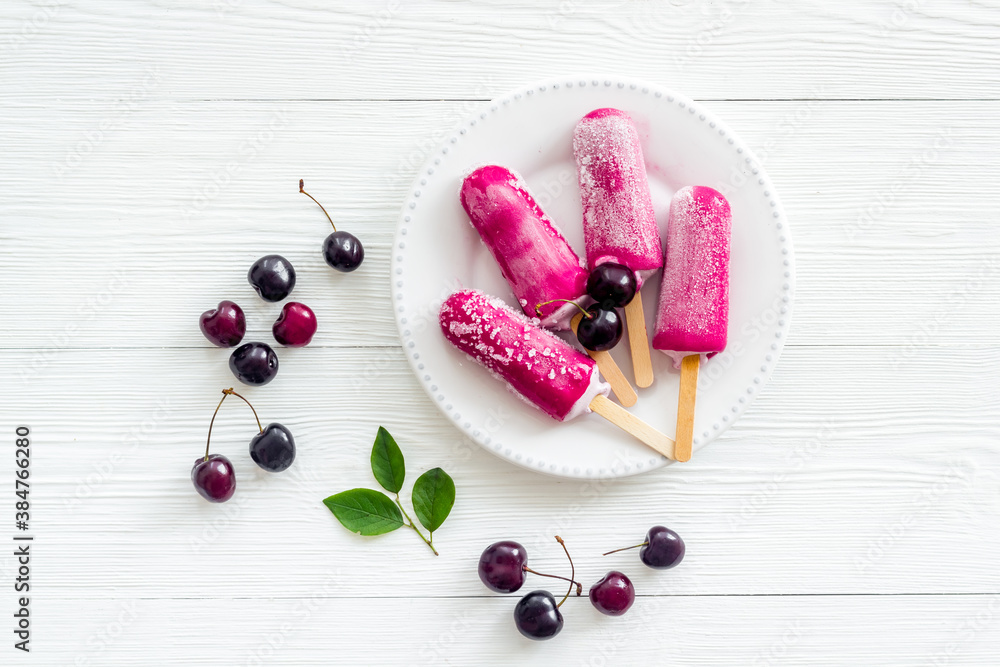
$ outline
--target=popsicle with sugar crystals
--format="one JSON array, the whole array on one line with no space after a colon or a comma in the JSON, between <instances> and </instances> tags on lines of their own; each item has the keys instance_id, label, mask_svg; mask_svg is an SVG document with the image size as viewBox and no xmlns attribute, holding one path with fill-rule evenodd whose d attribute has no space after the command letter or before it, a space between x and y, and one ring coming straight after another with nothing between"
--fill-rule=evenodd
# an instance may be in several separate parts
<instances>
[{"instance_id":1,"label":"popsicle with sugar crystals","mask_svg":"<svg viewBox=\"0 0 1000 667\"><path fill-rule=\"evenodd\" d=\"M500 299L474 290L464 290L453 293L443 304L440 311L440 324L445 337L455 346L507 383L513 392L555 419L564 421L590 411L588 406L594 396L609 393L609 386L599 379L596 362L550 332L540 328L523 316L515 312Z\"/></svg>"},{"instance_id":2,"label":"popsicle with sugar crystals","mask_svg":"<svg viewBox=\"0 0 1000 667\"><path fill-rule=\"evenodd\" d=\"M729 308L729 271L732 217L729 203L722 194L709 187L691 186L680 189L672 199L668 218L666 254L652 347L667 353L681 370L677 433L678 461L690 457L697 378L701 358L713 355L726 349Z\"/></svg>"},{"instance_id":3,"label":"popsicle with sugar crystals","mask_svg":"<svg viewBox=\"0 0 1000 667\"><path fill-rule=\"evenodd\" d=\"M609 262L625 265L635 273L640 287L663 263L660 234L655 218L642 150L637 130L628 114L618 109L602 108L590 112L579 121L574 132L573 146L578 172L583 214L583 224L587 262L591 268ZM649 387L653 379L641 294L637 292L625 311L636 382L639 387Z\"/></svg>"},{"instance_id":4,"label":"popsicle with sugar crystals","mask_svg":"<svg viewBox=\"0 0 1000 667\"><path fill-rule=\"evenodd\" d=\"M593 411L599 414L667 457L673 458L673 441L632 415L626 410L608 399L609 386L600 380L595 361L509 307L501 300L475 290L462 290L452 294L442 305L439 316L441 330L449 342L485 368L496 378L505 382L513 393L558 421L565 421Z\"/></svg>"},{"instance_id":5,"label":"popsicle with sugar crystals","mask_svg":"<svg viewBox=\"0 0 1000 667\"><path fill-rule=\"evenodd\" d=\"M574 131L573 148L577 164L583 211L583 220L587 262L591 268L608 261L624 265L635 271L640 284L664 264L660 236L654 213L642 150L636 128L628 114L618 109L602 108L590 112L580 120Z\"/></svg>"},{"instance_id":6,"label":"popsicle with sugar crystals","mask_svg":"<svg viewBox=\"0 0 1000 667\"><path fill-rule=\"evenodd\" d=\"M554 300L579 301L585 294L588 274L578 257L560 231L538 205L520 176L506 167L488 164L475 170L465 177L460 192L460 200L473 225L499 265L504 278L508 281L520 306L529 317L536 317L536 309L541 303L542 326L560 330L568 329L572 315L579 309L567 302L546 303Z\"/></svg>"},{"instance_id":7,"label":"popsicle with sugar crystals","mask_svg":"<svg viewBox=\"0 0 1000 667\"><path fill-rule=\"evenodd\" d=\"M666 256L652 347L664 352L672 358L676 367L680 367L683 358L690 355L714 355L726 347L729 309L729 275L730 241L732 218L729 204L722 194L709 187L691 186L680 189L672 199L668 218Z\"/></svg>"}]
</instances>

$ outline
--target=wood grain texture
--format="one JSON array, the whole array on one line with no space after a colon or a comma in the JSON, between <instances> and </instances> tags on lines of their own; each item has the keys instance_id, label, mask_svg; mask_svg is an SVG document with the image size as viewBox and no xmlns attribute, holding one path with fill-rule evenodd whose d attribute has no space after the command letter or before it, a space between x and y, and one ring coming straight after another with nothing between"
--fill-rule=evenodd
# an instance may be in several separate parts
<instances>
[{"instance_id":1,"label":"wood grain texture","mask_svg":"<svg viewBox=\"0 0 1000 667\"><path fill-rule=\"evenodd\" d=\"M220 0L213 2L60 1L0 4L0 339L0 435L25 422L32 427L33 653L26 657L0 645L0 665L78 665L659 664L828 666L848 664L996 666L1000 633L1000 382L1000 49L1000 6L987 2L756 2L515 0L409 1ZM737 425L687 464L609 483L556 480L504 464L462 437L426 398L402 357L389 307L388 259L398 211L416 169L457 123L491 96L542 78L589 72L644 78L704 101L754 148L782 198L797 252L797 297L789 343L772 379ZM295 432L300 459L283 475L264 474L242 453L254 426L246 406L225 406L212 439L236 463L240 484L233 502L213 507L194 495L187 473L200 450L218 391L233 383L223 351L209 347L194 325L199 313L230 297L247 309L251 339L265 339L279 308L258 301L244 279L251 261L273 251L292 259L300 275L294 296L316 309L321 328L310 348L281 351L281 373L270 386L246 391L265 421L279 420ZM553 535L565 537L585 584L616 567L631 576L641 597L622 619L601 618L583 598L567 602L564 635L543 645L521 640L510 621L513 598L488 594L474 573L481 548L500 538L519 539L543 572L566 567ZM405 452L410 477L439 464L457 480L456 509L435 538L440 558L405 531L367 539L346 532L319 501L335 491L375 484L366 461L379 424L390 428ZM635 542L657 522L676 528L689 545L684 565L665 574L642 568L633 551L602 558L599 553ZM328 222L297 189L298 178L366 248L365 265L352 275L334 274L319 256ZM6 548L0 555L0 617L12 619L14 559ZM13 459L0 455L0 489L11 479Z\"/></svg>"},{"instance_id":2,"label":"wood grain texture","mask_svg":"<svg viewBox=\"0 0 1000 667\"><path fill-rule=\"evenodd\" d=\"M570 72L625 73L672 84L699 99L763 99L822 97L839 98L997 98L1000 55L995 47L1000 10L994 3L879 3L851 0L832 5L816 0L794 4L732 0L716 3L606 0L594 3L573 0L444 2L387 0L373 3L239 0L171 5L109 0L101 3L65 2L36 22L39 6L18 3L6 8L4 78L19 84L5 88L4 95L53 99L119 99L121 86L154 70L164 82L158 98L184 99L483 99L526 82Z\"/></svg>"},{"instance_id":3,"label":"wood grain texture","mask_svg":"<svg viewBox=\"0 0 1000 667\"><path fill-rule=\"evenodd\" d=\"M676 441L675 450L679 461L687 461L691 458L694 427L694 415L696 403L698 377L700 365L700 355L688 355L682 359L680 374L680 384L678 392L678 406L676 428Z\"/></svg>"},{"instance_id":4,"label":"wood grain texture","mask_svg":"<svg viewBox=\"0 0 1000 667\"><path fill-rule=\"evenodd\" d=\"M627 325L629 346L636 385L640 388L649 387L653 381L653 375L649 340L646 328L641 294L637 292L631 302L625 307L624 312Z\"/></svg>"},{"instance_id":5,"label":"wood grain texture","mask_svg":"<svg viewBox=\"0 0 1000 667\"><path fill-rule=\"evenodd\" d=\"M564 607L565 627L560 636L550 642L531 642L518 635L511 620L514 596L473 599L383 599L326 597L324 593L350 577L350 572L330 570L317 580L317 590L305 597L269 599L262 614L262 601L251 599L134 599L87 602L88 613L80 618L76 609L51 601L39 602L40 631L47 639L58 632L62 640L31 657L62 665L81 664L113 667L152 664L191 665L175 648L182 645L202 665L292 665L296 666L546 664L593 666L659 664L669 654L671 664L705 667L715 665L795 665L805 667L838 667L847 664L947 665L993 667L1000 635L1000 596L857 596L847 605L840 596L742 597L639 597L630 613L612 620L598 614L584 597L569 599ZM434 625L419 623L417 619L434 619ZM724 618L725 633L715 630Z\"/></svg>"}]
</instances>

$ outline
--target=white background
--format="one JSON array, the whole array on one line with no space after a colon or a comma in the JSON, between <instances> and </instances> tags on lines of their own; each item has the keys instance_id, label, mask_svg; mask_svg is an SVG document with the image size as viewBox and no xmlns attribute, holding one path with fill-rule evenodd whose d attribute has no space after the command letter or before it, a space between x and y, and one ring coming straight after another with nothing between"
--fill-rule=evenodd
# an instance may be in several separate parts
<instances>
[{"instance_id":1,"label":"white background","mask_svg":"<svg viewBox=\"0 0 1000 667\"><path fill-rule=\"evenodd\" d=\"M14 427L32 428L32 654L13 651L14 561L4 545L0 559L0 664L48 665L672 664L677 665L996 665L1000 660L1000 219L1000 10L994 2L758 1L696 2L348 2L235 0L171 2L4 2L0 11L0 443L0 544L12 544ZM758 152L782 197L798 255L797 295L791 336L771 381L736 427L685 465L607 484L555 480L512 467L463 440L421 391L398 348L388 297L388 253L397 213L416 169L455 124L481 101L535 80L580 71L644 78L690 95L718 114ZM300 273L294 296L315 309L322 327L310 348L279 351L282 371L270 386L247 391L265 421L281 421L294 432L301 452L293 469L274 477L258 471L243 450L254 431L249 411L234 401L218 419L213 449L234 458L240 479L236 498L222 507L201 501L188 478L220 390L232 384L226 352L210 347L197 329L197 316L225 297L241 302L251 319L248 340L265 339L279 307L257 300L244 278L251 261L272 251L288 256ZM603 618L581 597L565 604L566 628L553 642L531 643L517 635L510 618L515 598L489 595L474 574L478 553L494 539L519 539L538 569L565 570L554 533L564 536L588 585L613 567L631 574L640 596L625 618ZM374 484L366 459L377 425L391 429L407 457L409 478L440 464L456 478L459 501L436 539L437 558L408 530L370 539L350 535L319 502L332 492ZM301 176L341 224L364 241L368 258L356 274L334 274L318 253L328 223L296 186ZM656 522L674 527L689 544L683 566L665 573L644 569L634 552L601 558L604 550L636 542Z\"/></svg>"}]
</instances>

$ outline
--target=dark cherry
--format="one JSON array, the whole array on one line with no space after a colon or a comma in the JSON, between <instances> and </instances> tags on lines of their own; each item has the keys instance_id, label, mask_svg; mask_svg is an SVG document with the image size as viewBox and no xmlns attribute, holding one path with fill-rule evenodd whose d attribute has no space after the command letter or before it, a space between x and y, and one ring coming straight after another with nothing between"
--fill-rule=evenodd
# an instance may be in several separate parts
<instances>
[{"instance_id":1,"label":"dark cherry","mask_svg":"<svg viewBox=\"0 0 1000 667\"><path fill-rule=\"evenodd\" d=\"M232 353L229 362L230 369L239 381L245 384L258 386L267 384L276 376L278 369L278 359L272 348L265 343L257 342L250 342L242 345Z\"/></svg>"},{"instance_id":2,"label":"dark cherry","mask_svg":"<svg viewBox=\"0 0 1000 667\"><path fill-rule=\"evenodd\" d=\"M514 618L517 629L524 636L533 640L545 640L556 636L563 628L564 620L554 597L549 591L537 590L526 595L519 600L514 610Z\"/></svg>"},{"instance_id":3,"label":"dark cherry","mask_svg":"<svg viewBox=\"0 0 1000 667\"><path fill-rule=\"evenodd\" d=\"M364 258L364 249L358 238L346 231L335 231L326 238L323 245L323 255L328 265L341 272L352 272L360 266Z\"/></svg>"},{"instance_id":4,"label":"dark cherry","mask_svg":"<svg viewBox=\"0 0 1000 667\"><path fill-rule=\"evenodd\" d=\"M675 532L663 526L654 526L646 534L646 545L641 547L639 556L642 562L649 567L656 569L671 569L680 563L685 555L686 547L680 536Z\"/></svg>"},{"instance_id":5,"label":"dark cherry","mask_svg":"<svg viewBox=\"0 0 1000 667\"><path fill-rule=\"evenodd\" d=\"M284 305L278 318L272 326L272 332L276 341L281 344L290 347L301 347L307 345L312 339L317 329L317 321L314 313L307 305L297 302L289 302Z\"/></svg>"},{"instance_id":6,"label":"dark cherry","mask_svg":"<svg viewBox=\"0 0 1000 667\"><path fill-rule=\"evenodd\" d=\"M479 577L486 587L496 592L505 593L513 593L522 587L526 579L527 554L525 548L517 542L507 540L494 543L486 548L479 559L478 570Z\"/></svg>"},{"instance_id":7,"label":"dark cherry","mask_svg":"<svg viewBox=\"0 0 1000 667\"><path fill-rule=\"evenodd\" d=\"M638 283L635 273L624 265L613 263L606 263L598 266L589 274L586 286L586 293L605 309L612 309L618 307L623 307L632 301L638 288Z\"/></svg>"},{"instance_id":8,"label":"dark cherry","mask_svg":"<svg viewBox=\"0 0 1000 667\"><path fill-rule=\"evenodd\" d=\"M337 230L329 214L319 201L304 190L304 180L300 179L299 184L299 191L307 196L315 202L325 214L334 230L325 240L323 246L323 255L328 265L341 272L352 272L360 266L364 258L364 249L359 239L351 233Z\"/></svg>"},{"instance_id":9,"label":"dark cherry","mask_svg":"<svg viewBox=\"0 0 1000 667\"><path fill-rule=\"evenodd\" d=\"M626 575L617 571L610 571L600 580L591 587L589 597L594 607L604 614L611 616L619 616L625 613L634 603L635 595L634 587Z\"/></svg>"},{"instance_id":10,"label":"dark cherry","mask_svg":"<svg viewBox=\"0 0 1000 667\"><path fill-rule=\"evenodd\" d=\"M611 349L621 340L624 331L623 322L617 311L613 309L605 309L599 304L592 304L587 310L588 316L583 317L578 324L577 337L581 345L591 351L603 351Z\"/></svg>"},{"instance_id":11,"label":"dark cherry","mask_svg":"<svg viewBox=\"0 0 1000 667\"><path fill-rule=\"evenodd\" d=\"M217 454L213 454L197 458L191 472L191 479L196 489L201 496L210 502L219 503L227 501L233 496L236 486L236 478L234 468L227 457Z\"/></svg>"},{"instance_id":12,"label":"dark cherry","mask_svg":"<svg viewBox=\"0 0 1000 667\"><path fill-rule=\"evenodd\" d=\"M290 294L296 284L296 272L290 262L280 255L267 255L257 260L251 267L248 273L248 280L260 297L265 300L271 302L281 301Z\"/></svg>"},{"instance_id":13,"label":"dark cherry","mask_svg":"<svg viewBox=\"0 0 1000 667\"><path fill-rule=\"evenodd\" d=\"M257 465L268 472L279 472L288 468L294 460L296 452L293 436L287 428L278 423L271 423L252 439L249 446L250 456Z\"/></svg>"},{"instance_id":14,"label":"dark cherry","mask_svg":"<svg viewBox=\"0 0 1000 667\"><path fill-rule=\"evenodd\" d=\"M222 300L215 309L205 311L200 317L199 322L201 331L208 340L218 347L232 347L239 344L246 332L246 319L243 310L234 302L227 300Z\"/></svg>"},{"instance_id":15,"label":"dark cherry","mask_svg":"<svg viewBox=\"0 0 1000 667\"><path fill-rule=\"evenodd\" d=\"M568 598L575 586L578 596L582 593L582 586L574 581L575 573L575 567L564 542L561 537L555 536L556 540L563 548L571 567L571 574L569 578L557 577L570 582L568 590L560 602L556 603L554 596L547 591L537 590L527 594L519 600L514 610L514 621L519 632L525 637L535 640L544 640L553 637L559 633L563 626L563 618L559 608ZM525 566L524 570L533 572Z\"/></svg>"}]
</instances>

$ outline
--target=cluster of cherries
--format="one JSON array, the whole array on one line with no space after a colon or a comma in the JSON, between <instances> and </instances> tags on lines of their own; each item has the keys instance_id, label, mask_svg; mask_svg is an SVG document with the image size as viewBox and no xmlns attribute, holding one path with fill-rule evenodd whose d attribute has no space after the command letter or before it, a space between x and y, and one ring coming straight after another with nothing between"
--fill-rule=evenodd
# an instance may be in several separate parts
<instances>
[{"instance_id":1,"label":"cluster of cherries","mask_svg":"<svg viewBox=\"0 0 1000 667\"><path fill-rule=\"evenodd\" d=\"M280 255L272 254L259 258L249 269L247 279L258 295L267 302L278 302L284 300L296 286L296 272L291 263ZM244 384L258 386L267 384L276 376L279 365L277 355L268 344L261 342L250 342L239 346L230 357L229 366L236 378ZM226 348L238 346L246 333L246 317L239 305L229 300L222 300L216 308L203 313L200 318L200 328L205 337L216 346ZM315 313L307 305L298 302L287 302L272 327L272 334L278 343L287 347L303 347L311 341L318 327ZM345 231L338 231L329 215L319 202L304 190L304 180L299 180L299 191L318 204L334 228L323 244L324 258L330 266L342 272L351 272L359 267L364 257L364 249L357 237Z\"/></svg>"},{"instance_id":2,"label":"cluster of cherries","mask_svg":"<svg viewBox=\"0 0 1000 667\"><path fill-rule=\"evenodd\" d=\"M553 594L545 590L532 591L520 599L514 609L514 622L519 632L528 639L539 640L550 639L560 632L564 623L560 608L576 586L577 596L582 595L582 585L574 580L575 570L564 541L556 535L557 540L566 552L571 566L570 578L537 572L528 567L526 549L518 542L507 540L491 544L481 555L478 566L478 573L481 580L490 590L501 593L512 593L522 588L528 573L569 581L569 589L561 601L557 603ZM628 549L639 548L640 561L652 569L670 569L679 564L685 555L685 544L677 533L663 526L655 526L647 532L644 543L604 553L607 555ZM635 601L635 590L629 578L621 572L612 570L590 588L589 598L594 607L605 615L620 616L627 612Z\"/></svg>"},{"instance_id":3,"label":"cluster of cherries","mask_svg":"<svg viewBox=\"0 0 1000 667\"><path fill-rule=\"evenodd\" d=\"M623 265L614 263L606 263L598 266L589 274L586 286L586 293L594 302L585 309L573 302L583 313L576 331L577 339L584 348L593 351L606 351L616 346L621 339L624 331L623 319L617 309L625 307L633 300L638 288L637 277L631 269ZM541 317L541 307L551 301L536 306L536 313Z\"/></svg>"},{"instance_id":4,"label":"cluster of cherries","mask_svg":"<svg viewBox=\"0 0 1000 667\"><path fill-rule=\"evenodd\" d=\"M224 503L234 495L236 484L235 472L230 460L222 455L210 453L210 440L215 418L225 398L233 394L243 400L253 411L260 432L251 439L249 447L251 457L258 466L269 472L279 472L288 468L295 459L295 444L290 430L277 422L263 428L254 408L247 399L230 388L225 390L210 423L205 454L196 460L190 476L196 489L207 501ZM275 378L278 370L278 359L273 349L264 342L251 342L240 345L246 333L246 319L243 309L233 301L222 300L217 307L202 314L199 321L201 331L210 342L219 347L227 348L239 346L230 356L229 367L238 380L247 385L265 385ZM247 274L248 281L261 298L269 302L281 302L290 294L296 284L296 272L291 263L281 255L267 255L254 262ZM278 343L287 347L303 347L311 341L317 329L317 320L312 310L303 303L287 302L272 327L272 334ZM324 258L330 266L342 272L351 272L359 267L364 257L364 247L354 235L337 229L323 206L304 190L304 182L299 180L299 191L318 204L334 228L323 244Z\"/></svg>"},{"instance_id":5,"label":"cluster of cherries","mask_svg":"<svg viewBox=\"0 0 1000 667\"><path fill-rule=\"evenodd\" d=\"M200 318L201 331L210 342L220 347L237 347L230 356L229 367L237 379L244 384L258 386L267 384L276 376L279 365L277 356L271 346L262 342L250 342L239 345L246 332L246 319L243 309L233 301L223 299L215 309L204 312ZM285 299L295 286L296 280L295 269L289 261L280 255L267 255L254 262L248 273L248 280L260 297L266 301L275 302ZM272 334L278 343L288 347L301 347L309 344L317 329L316 315L307 305L298 302L287 302L272 326Z\"/></svg>"}]
</instances>

